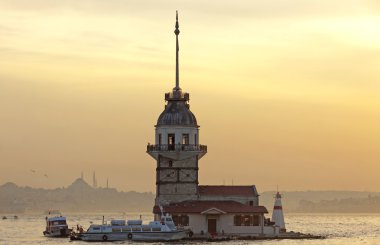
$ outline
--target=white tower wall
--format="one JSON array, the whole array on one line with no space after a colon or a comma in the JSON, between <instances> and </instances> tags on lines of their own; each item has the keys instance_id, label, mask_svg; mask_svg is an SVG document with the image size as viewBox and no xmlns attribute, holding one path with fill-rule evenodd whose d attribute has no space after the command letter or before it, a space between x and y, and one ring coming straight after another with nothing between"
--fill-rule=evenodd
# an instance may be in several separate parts
<instances>
[{"instance_id":1,"label":"white tower wall","mask_svg":"<svg viewBox=\"0 0 380 245\"><path fill-rule=\"evenodd\" d=\"M278 191L275 197L275 200L274 207L272 215L272 221L275 222L276 225L280 227L280 231L286 231L284 217L282 206L281 197L281 196Z\"/></svg>"}]
</instances>

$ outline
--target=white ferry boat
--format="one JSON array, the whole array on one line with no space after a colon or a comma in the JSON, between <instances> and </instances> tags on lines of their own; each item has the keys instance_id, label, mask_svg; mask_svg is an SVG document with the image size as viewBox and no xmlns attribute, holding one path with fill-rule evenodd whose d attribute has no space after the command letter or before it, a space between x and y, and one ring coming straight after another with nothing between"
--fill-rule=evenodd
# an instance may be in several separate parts
<instances>
[{"instance_id":1,"label":"white ferry boat","mask_svg":"<svg viewBox=\"0 0 380 245\"><path fill-rule=\"evenodd\" d=\"M66 222L66 218L61 215L57 216L50 217L46 216L46 227L45 231L43 231L44 236L51 237L68 237L70 234L72 230L73 229L69 229L67 224Z\"/></svg>"},{"instance_id":2,"label":"white ferry boat","mask_svg":"<svg viewBox=\"0 0 380 245\"><path fill-rule=\"evenodd\" d=\"M77 234L71 237L72 240L95 241L121 241L125 240L140 241L173 241L180 240L188 236L188 230L177 229L173 221L171 216L167 215L161 218L161 221L152 221L147 224L143 224L141 220L128 220L126 225L125 220L112 220L110 224L94 225L96 224L91 225L86 232Z\"/></svg>"}]
</instances>

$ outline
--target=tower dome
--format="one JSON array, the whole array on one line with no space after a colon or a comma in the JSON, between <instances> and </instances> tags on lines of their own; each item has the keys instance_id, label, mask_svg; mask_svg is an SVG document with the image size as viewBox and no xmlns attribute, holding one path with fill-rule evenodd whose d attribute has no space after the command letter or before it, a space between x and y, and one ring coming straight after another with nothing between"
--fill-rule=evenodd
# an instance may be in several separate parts
<instances>
[{"instance_id":1,"label":"tower dome","mask_svg":"<svg viewBox=\"0 0 380 245\"><path fill-rule=\"evenodd\" d=\"M185 126L198 127L196 118L194 114L190 111L189 106L187 102L189 97L187 93L184 94L184 96L178 96L181 98L174 98L173 93L170 93L165 96L168 103L165 107L165 109L160 115L157 121L157 126L176 125L181 126Z\"/></svg>"}]
</instances>

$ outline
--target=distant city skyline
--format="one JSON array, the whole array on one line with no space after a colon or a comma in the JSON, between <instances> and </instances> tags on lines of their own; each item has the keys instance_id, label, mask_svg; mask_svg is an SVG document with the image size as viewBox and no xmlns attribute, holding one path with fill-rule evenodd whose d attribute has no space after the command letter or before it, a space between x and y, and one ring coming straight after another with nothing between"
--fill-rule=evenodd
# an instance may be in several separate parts
<instances>
[{"instance_id":1,"label":"distant city skyline","mask_svg":"<svg viewBox=\"0 0 380 245\"><path fill-rule=\"evenodd\" d=\"M21 186L52 188L67 186L83 172L89 184L95 171L98 186L105 186L108 181L111 187L124 191L155 192L155 164L145 152L147 143L155 141L153 131L158 117L164 108L164 93L171 91L175 84L175 47L174 24L175 10L179 10L181 26L180 45L180 81L182 90L190 93L190 104L200 126L201 143L208 145L208 154L201 160L199 181L202 185L213 184L256 185L259 192L275 190L277 185L283 190L339 190L380 191L380 126L380 72L380 3L374 0L332 1L271 0L267 1L220 1L213 3L179 1L174 4L170 1L74 1L44 0L34 1L0 1L0 157L0 185L9 181Z\"/></svg>"}]
</instances>

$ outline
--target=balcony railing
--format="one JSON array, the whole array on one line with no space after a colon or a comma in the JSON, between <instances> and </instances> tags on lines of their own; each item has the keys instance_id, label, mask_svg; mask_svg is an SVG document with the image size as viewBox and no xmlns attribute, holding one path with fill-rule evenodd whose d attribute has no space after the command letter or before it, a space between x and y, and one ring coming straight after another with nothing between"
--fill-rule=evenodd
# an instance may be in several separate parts
<instances>
[{"instance_id":1,"label":"balcony railing","mask_svg":"<svg viewBox=\"0 0 380 245\"><path fill-rule=\"evenodd\" d=\"M154 145L148 144L147 147L147 152L162 151L194 151L207 152L207 146L205 145L200 145L180 144L168 144L170 145L164 144L160 144Z\"/></svg>"},{"instance_id":2,"label":"balcony railing","mask_svg":"<svg viewBox=\"0 0 380 245\"><path fill-rule=\"evenodd\" d=\"M189 93L184 93L181 91L173 91L175 92L165 93L165 99L166 101L173 100L178 100L189 101Z\"/></svg>"}]
</instances>

